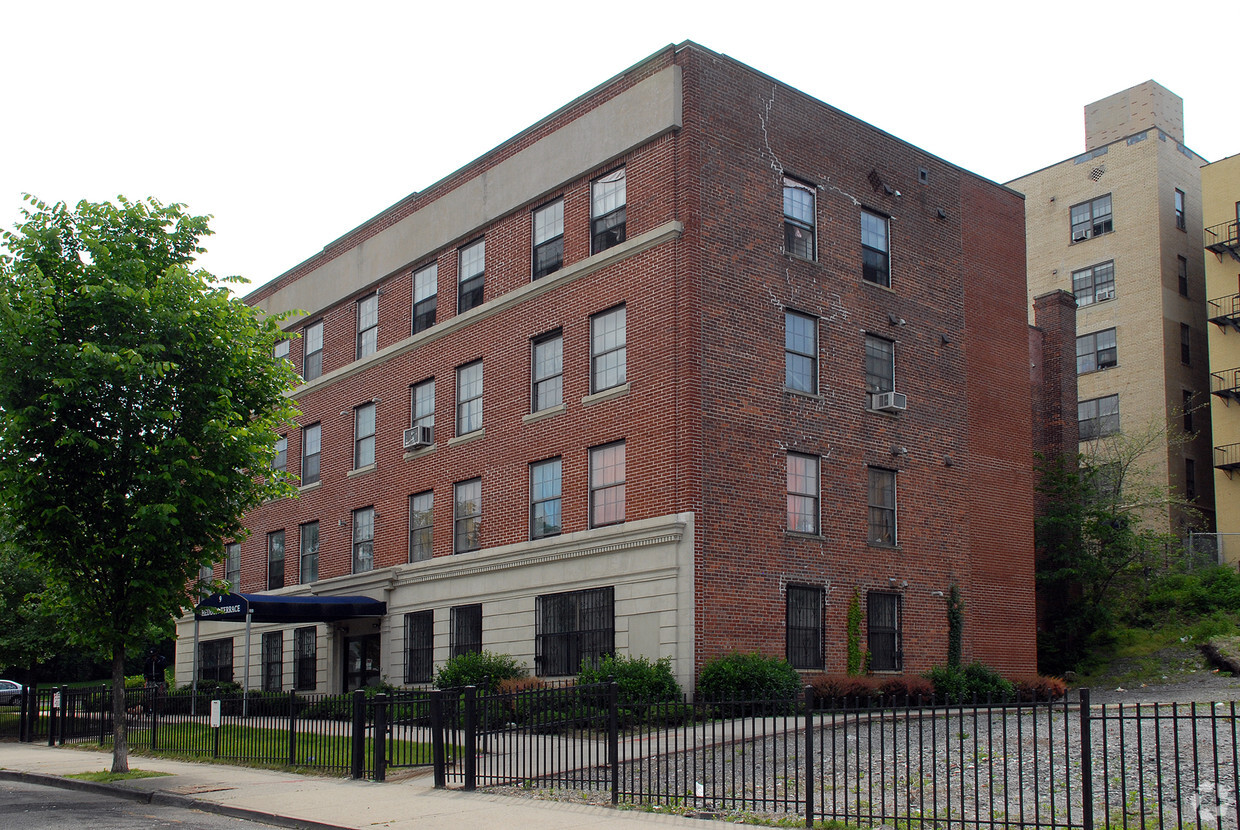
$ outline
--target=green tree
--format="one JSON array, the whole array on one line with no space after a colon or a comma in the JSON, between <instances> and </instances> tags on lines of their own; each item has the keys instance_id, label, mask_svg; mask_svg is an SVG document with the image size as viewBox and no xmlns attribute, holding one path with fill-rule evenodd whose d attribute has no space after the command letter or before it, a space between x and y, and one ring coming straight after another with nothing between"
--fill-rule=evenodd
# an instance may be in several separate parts
<instances>
[{"instance_id":1,"label":"green tree","mask_svg":"<svg viewBox=\"0 0 1240 830\"><path fill-rule=\"evenodd\" d=\"M208 273L191 268L208 219L153 200L49 205L29 197L18 227L2 236L5 251L0 257L0 492L22 544L63 599L56 611L73 640L111 654L114 737L113 771L128 769L123 690L125 645L163 626L196 599L200 569L222 558L224 541L242 533L241 513L263 500L291 494L292 484L269 468L279 427L297 414L287 394L297 379L288 362L273 357L273 345L283 336L278 321L230 296Z\"/></svg>"},{"instance_id":2,"label":"green tree","mask_svg":"<svg viewBox=\"0 0 1240 830\"><path fill-rule=\"evenodd\" d=\"M53 610L58 603L32 558L16 541L6 518L0 510L0 668L9 667L24 670L27 685L37 684L38 666L65 649L67 636L58 624Z\"/></svg>"}]
</instances>

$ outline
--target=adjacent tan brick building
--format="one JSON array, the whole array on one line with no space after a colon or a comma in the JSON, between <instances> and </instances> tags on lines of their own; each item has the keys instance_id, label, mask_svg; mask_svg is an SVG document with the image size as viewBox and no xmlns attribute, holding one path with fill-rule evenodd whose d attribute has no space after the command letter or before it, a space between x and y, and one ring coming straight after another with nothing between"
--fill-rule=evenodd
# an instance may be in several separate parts
<instances>
[{"instance_id":1,"label":"adjacent tan brick building","mask_svg":"<svg viewBox=\"0 0 1240 830\"><path fill-rule=\"evenodd\" d=\"M1201 226L1201 158L1184 144L1182 100L1152 80L1085 106L1086 152L1007 183L1026 196L1027 276L1031 315L1033 298L1058 288L1074 293L1077 299L1079 425L1083 453L1116 431L1160 430L1158 444L1144 462L1157 481L1194 500L1208 528L1213 526L1214 486L1211 466L1209 387ZM1173 508L1165 516L1167 530L1180 534L1192 528L1186 517ZM1196 437L1186 442L1167 440L1168 432L1189 426Z\"/></svg>"}]
</instances>

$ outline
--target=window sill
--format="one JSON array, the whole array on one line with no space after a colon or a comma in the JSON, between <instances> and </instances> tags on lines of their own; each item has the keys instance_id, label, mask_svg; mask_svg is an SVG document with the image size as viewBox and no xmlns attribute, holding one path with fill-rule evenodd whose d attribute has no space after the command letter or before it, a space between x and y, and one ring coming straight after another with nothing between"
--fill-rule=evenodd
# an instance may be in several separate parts
<instances>
[{"instance_id":1,"label":"window sill","mask_svg":"<svg viewBox=\"0 0 1240 830\"><path fill-rule=\"evenodd\" d=\"M451 439L447 442L447 446L452 447L463 445L485 437L485 427L471 432L456 436Z\"/></svg>"},{"instance_id":2,"label":"window sill","mask_svg":"<svg viewBox=\"0 0 1240 830\"><path fill-rule=\"evenodd\" d=\"M816 393L811 393L784 387L783 392L787 395L808 400L821 402L825 400L823 395Z\"/></svg>"},{"instance_id":3,"label":"window sill","mask_svg":"<svg viewBox=\"0 0 1240 830\"><path fill-rule=\"evenodd\" d=\"M784 533L786 537L808 540L819 541L825 541L825 537L820 533L809 533L789 530L785 530Z\"/></svg>"},{"instance_id":4,"label":"window sill","mask_svg":"<svg viewBox=\"0 0 1240 830\"><path fill-rule=\"evenodd\" d=\"M588 406L612 399L624 396L628 394L630 390L630 384L626 382L627 383L585 396L581 400L582 406Z\"/></svg>"},{"instance_id":5,"label":"window sill","mask_svg":"<svg viewBox=\"0 0 1240 830\"><path fill-rule=\"evenodd\" d=\"M873 548L895 551L901 551L902 549L899 543L893 544L888 544L867 540L867 546Z\"/></svg>"},{"instance_id":6,"label":"window sill","mask_svg":"<svg viewBox=\"0 0 1240 830\"><path fill-rule=\"evenodd\" d=\"M556 416L566 411L566 407L564 403L524 415L521 419L525 425Z\"/></svg>"},{"instance_id":7,"label":"window sill","mask_svg":"<svg viewBox=\"0 0 1240 830\"><path fill-rule=\"evenodd\" d=\"M900 411L892 411L880 410L867 406L866 405L865 410L868 414L876 415L891 419L898 419L900 415Z\"/></svg>"},{"instance_id":8,"label":"window sill","mask_svg":"<svg viewBox=\"0 0 1240 830\"><path fill-rule=\"evenodd\" d=\"M320 479L313 482L297 487L299 494L311 492L320 488L321 486L321 479Z\"/></svg>"},{"instance_id":9,"label":"window sill","mask_svg":"<svg viewBox=\"0 0 1240 830\"><path fill-rule=\"evenodd\" d=\"M1113 228L1112 230L1103 233L1090 236L1086 238L1077 240L1072 240L1069 245L1077 245L1101 237L1106 236L1114 232Z\"/></svg>"},{"instance_id":10,"label":"window sill","mask_svg":"<svg viewBox=\"0 0 1240 830\"><path fill-rule=\"evenodd\" d=\"M346 477L351 478L357 476L365 475L374 472L377 468L377 464L373 463L362 467L351 470L346 473Z\"/></svg>"},{"instance_id":11,"label":"window sill","mask_svg":"<svg viewBox=\"0 0 1240 830\"><path fill-rule=\"evenodd\" d=\"M437 448L437 444L434 443L429 446L414 450L408 451L403 454L403 461L410 461L430 454Z\"/></svg>"},{"instance_id":12,"label":"window sill","mask_svg":"<svg viewBox=\"0 0 1240 830\"><path fill-rule=\"evenodd\" d=\"M783 255L790 260L814 264L818 264L817 260L813 258L804 257L786 250L783 250Z\"/></svg>"},{"instance_id":13,"label":"window sill","mask_svg":"<svg viewBox=\"0 0 1240 830\"><path fill-rule=\"evenodd\" d=\"M862 284L874 288L882 290L886 292L894 294L896 293L892 286L869 280L868 280L863 277Z\"/></svg>"}]
</instances>

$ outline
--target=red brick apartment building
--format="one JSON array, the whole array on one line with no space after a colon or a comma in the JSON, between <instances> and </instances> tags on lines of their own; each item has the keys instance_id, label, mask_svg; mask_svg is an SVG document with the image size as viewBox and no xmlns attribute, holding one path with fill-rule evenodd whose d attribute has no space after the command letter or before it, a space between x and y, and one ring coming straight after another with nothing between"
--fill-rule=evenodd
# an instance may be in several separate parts
<instances>
[{"instance_id":1,"label":"red brick apartment building","mask_svg":"<svg viewBox=\"0 0 1240 830\"><path fill-rule=\"evenodd\" d=\"M300 309L287 355L306 380L294 393L304 414L281 441L277 462L302 479L300 497L265 504L245 517L249 532L215 573L236 591L285 597L350 596L382 601L375 616L253 624L253 653L240 623L203 620L198 676L249 680L252 686L334 691L374 682L423 683L453 654L480 648L513 654L541 677L574 675L582 658L608 652L668 659L687 688L705 659L734 650L780 654L804 670L844 671L847 607L855 594L865 615L862 637L873 672L923 672L947 657L946 593L958 584L966 603L965 656L1013 673L1034 669L1032 426L1022 198L732 60L691 42L661 50L432 186L396 204L246 298L266 310ZM180 622L179 681L192 677L192 615Z\"/></svg>"}]
</instances>

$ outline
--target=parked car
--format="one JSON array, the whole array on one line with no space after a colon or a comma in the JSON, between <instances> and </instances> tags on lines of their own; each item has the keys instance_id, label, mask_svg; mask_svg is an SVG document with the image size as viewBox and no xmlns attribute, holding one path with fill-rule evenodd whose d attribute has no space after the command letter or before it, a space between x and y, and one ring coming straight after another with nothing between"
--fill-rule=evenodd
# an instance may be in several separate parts
<instances>
[{"instance_id":1,"label":"parked car","mask_svg":"<svg viewBox=\"0 0 1240 830\"><path fill-rule=\"evenodd\" d=\"M0 680L0 705L19 705L23 688L22 685L14 681L6 680Z\"/></svg>"}]
</instances>

